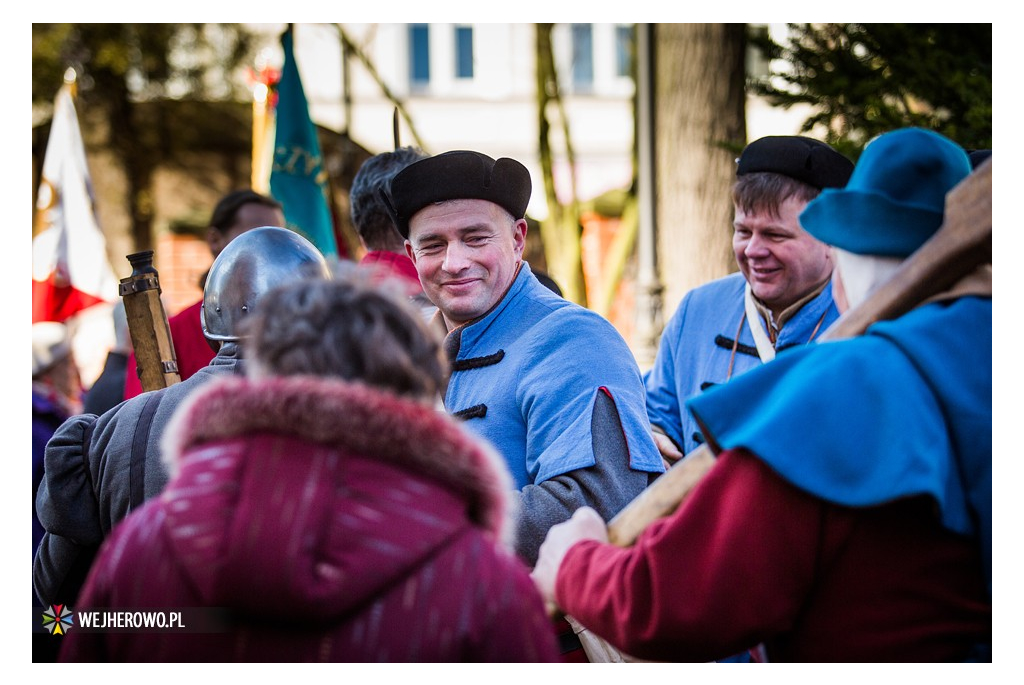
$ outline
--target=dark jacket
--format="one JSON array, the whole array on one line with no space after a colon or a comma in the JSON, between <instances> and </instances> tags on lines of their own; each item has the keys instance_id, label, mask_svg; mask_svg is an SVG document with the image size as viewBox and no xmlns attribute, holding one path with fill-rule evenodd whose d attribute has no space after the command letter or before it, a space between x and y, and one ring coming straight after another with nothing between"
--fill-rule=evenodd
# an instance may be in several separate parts
<instances>
[{"instance_id":1,"label":"dark jacket","mask_svg":"<svg viewBox=\"0 0 1024 685\"><path fill-rule=\"evenodd\" d=\"M107 356L103 371L87 392L84 399L83 413L101 415L124 400L124 389L128 357L123 352L110 351Z\"/></svg>"},{"instance_id":2,"label":"dark jacket","mask_svg":"<svg viewBox=\"0 0 1024 685\"><path fill-rule=\"evenodd\" d=\"M34 505L36 494L44 476L44 458L45 446L54 433L69 416L69 411L65 404L55 392L42 383L33 382L32 393L32 475L33 508L32 513L32 553L34 557L44 534L44 529L37 516ZM41 606L40 602L33 590L33 606Z\"/></svg>"},{"instance_id":3,"label":"dark jacket","mask_svg":"<svg viewBox=\"0 0 1024 685\"><path fill-rule=\"evenodd\" d=\"M44 460L45 473L36 496L36 511L45 532L34 559L33 580L36 593L45 604L73 604L85 573L98 546L117 522L124 518L132 507L160 492L168 478L159 458L159 439L169 419L181 401L192 391L219 375L235 373L240 363L238 345L227 342L210 364L187 380L164 389L146 393L118 405L98 417L88 414L73 416L63 423L46 445ZM140 430L140 420L148 407L155 407L148 430ZM140 458L133 469L131 455L137 441ZM133 474L136 480L134 504L132 482Z\"/></svg>"}]
</instances>

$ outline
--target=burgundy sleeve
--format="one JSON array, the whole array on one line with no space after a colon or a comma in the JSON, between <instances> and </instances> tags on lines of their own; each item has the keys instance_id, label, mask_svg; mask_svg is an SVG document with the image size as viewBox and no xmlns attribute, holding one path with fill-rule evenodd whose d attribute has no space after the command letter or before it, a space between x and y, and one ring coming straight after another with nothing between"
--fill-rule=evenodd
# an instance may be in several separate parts
<instances>
[{"instance_id":1,"label":"burgundy sleeve","mask_svg":"<svg viewBox=\"0 0 1024 685\"><path fill-rule=\"evenodd\" d=\"M561 662L555 624L547 617L542 599L521 561L517 558L509 556L498 561L495 566L503 571L488 578L488 583L498 581L483 594L488 597L487 606L494 609L489 611L480 606L482 622L479 632L478 650L471 658L486 663L501 663L524 662L528 663Z\"/></svg>"},{"instance_id":2,"label":"burgundy sleeve","mask_svg":"<svg viewBox=\"0 0 1024 685\"><path fill-rule=\"evenodd\" d=\"M825 503L787 484L758 459L744 450L723 451L713 468L674 514L650 526L630 549L590 541L580 542L569 550L557 575L555 595L563 610L625 652L639 658L680 661L711 661L744 651L792 625L814 577Z\"/></svg>"}]
</instances>

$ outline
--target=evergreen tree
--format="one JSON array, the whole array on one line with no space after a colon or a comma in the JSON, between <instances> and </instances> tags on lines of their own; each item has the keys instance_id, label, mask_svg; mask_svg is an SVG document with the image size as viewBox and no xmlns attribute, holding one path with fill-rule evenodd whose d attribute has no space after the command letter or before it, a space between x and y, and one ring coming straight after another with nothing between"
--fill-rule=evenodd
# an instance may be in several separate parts
<instances>
[{"instance_id":1,"label":"evergreen tree","mask_svg":"<svg viewBox=\"0 0 1024 685\"><path fill-rule=\"evenodd\" d=\"M801 103L811 104L815 111L802 126L805 133L822 126L826 141L855 159L871 137L898 128L915 125L942 133L966 148L992 148L992 24L790 24L789 38L780 45L763 30L749 37L767 58L781 60L772 64L768 78L750 83L751 91L766 96L771 104L786 108Z\"/></svg>"}]
</instances>

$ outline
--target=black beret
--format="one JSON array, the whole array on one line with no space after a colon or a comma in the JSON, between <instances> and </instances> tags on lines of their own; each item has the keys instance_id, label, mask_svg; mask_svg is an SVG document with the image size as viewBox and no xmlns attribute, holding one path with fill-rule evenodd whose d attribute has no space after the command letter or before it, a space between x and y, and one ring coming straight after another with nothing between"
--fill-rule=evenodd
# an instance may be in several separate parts
<instances>
[{"instance_id":1,"label":"black beret","mask_svg":"<svg viewBox=\"0 0 1024 685\"><path fill-rule=\"evenodd\" d=\"M407 239L409 235L409 221L416 212L430 204L447 200L478 199L492 202L504 208L516 219L524 218L531 194L531 180L528 170L518 161L508 158L494 159L480 152L458 150L444 153L415 162L404 169L393 178L388 189L379 191L400 234Z\"/></svg>"},{"instance_id":2,"label":"black beret","mask_svg":"<svg viewBox=\"0 0 1024 685\"><path fill-rule=\"evenodd\" d=\"M972 170L977 169L983 162L991 157L991 149L977 149L973 150L967 150Z\"/></svg>"},{"instance_id":3,"label":"black beret","mask_svg":"<svg viewBox=\"0 0 1024 685\"><path fill-rule=\"evenodd\" d=\"M743 151L738 159L737 176L758 172L771 172L787 176L819 189L845 187L855 166L851 161L828 145L815 139L799 136L767 136L750 143Z\"/></svg>"}]
</instances>

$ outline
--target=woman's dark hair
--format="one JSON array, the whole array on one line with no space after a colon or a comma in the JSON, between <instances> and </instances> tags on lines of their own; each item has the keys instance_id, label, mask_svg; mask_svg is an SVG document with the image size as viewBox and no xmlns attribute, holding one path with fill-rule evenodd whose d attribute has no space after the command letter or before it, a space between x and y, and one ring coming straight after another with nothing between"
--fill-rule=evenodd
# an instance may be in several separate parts
<instances>
[{"instance_id":1,"label":"woman's dark hair","mask_svg":"<svg viewBox=\"0 0 1024 685\"><path fill-rule=\"evenodd\" d=\"M246 354L256 365L259 372L271 375L301 375L334 376L389 390L398 394L429 400L439 392L446 371L440 336L428 328L422 317L403 295L371 282L353 266L342 263L333 281L321 278L298 281L268 292L251 318L245 320Z\"/></svg>"}]
</instances>

